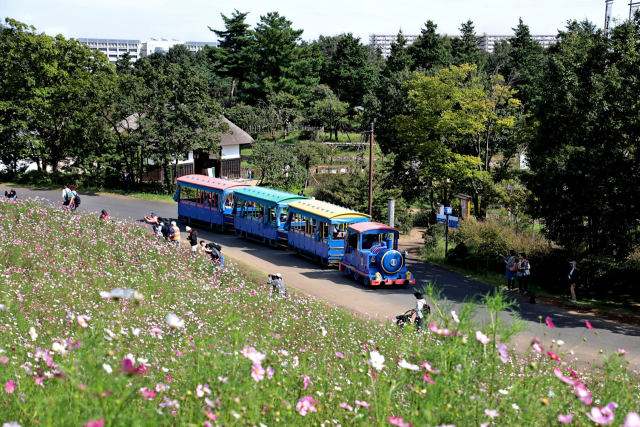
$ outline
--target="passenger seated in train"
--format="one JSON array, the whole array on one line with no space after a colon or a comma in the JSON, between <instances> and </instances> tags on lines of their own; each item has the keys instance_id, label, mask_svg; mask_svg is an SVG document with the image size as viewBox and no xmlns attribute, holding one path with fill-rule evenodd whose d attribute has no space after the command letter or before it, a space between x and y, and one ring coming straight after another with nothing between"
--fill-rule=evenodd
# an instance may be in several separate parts
<instances>
[{"instance_id":1,"label":"passenger seated in train","mask_svg":"<svg viewBox=\"0 0 640 427\"><path fill-rule=\"evenodd\" d=\"M342 231L340 229L338 224L334 224L333 227L333 231L332 233L333 239L340 239L344 238L345 233Z\"/></svg>"},{"instance_id":2,"label":"passenger seated in train","mask_svg":"<svg viewBox=\"0 0 640 427\"><path fill-rule=\"evenodd\" d=\"M374 234L368 234L363 236L362 245L362 250L369 249L373 246L378 243L378 235Z\"/></svg>"}]
</instances>

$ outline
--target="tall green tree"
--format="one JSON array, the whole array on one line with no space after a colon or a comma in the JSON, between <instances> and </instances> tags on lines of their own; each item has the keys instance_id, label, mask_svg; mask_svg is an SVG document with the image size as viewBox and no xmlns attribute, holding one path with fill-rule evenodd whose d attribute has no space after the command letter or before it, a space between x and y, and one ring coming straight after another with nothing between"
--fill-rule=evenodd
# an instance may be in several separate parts
<instances>
[{"instance_id":1,"label":"tall green tree","mask_svg":"<svg viewBox=\"0 0 640 427\"><path fill-rule=\"evenodd\" d=\"M384 70L385 70L385 74L389 75L396 72L407 71L413 66L413 59L407 49L407 40L400 30L395 40L391 45L390 55L387 59Z\"/></svg>"},{"instance_id":2,"label":"tall green tree","mask_svg":"<svg viewBox=\"0 0 640 427\"><path fill-rule=\"evenodd\" d=\"M486 62L487 53L481 49L478 38L475 33L475 29L473 21L469 20L461 24L460 29L461 37L452 39L452 59L454 64L458 65L466 63L469 64L475 64L482 70Z\"/></svg>"},{"instance_id":3,"label":"tall green tree","mask_svg":"<svg viewBox=\"0 0 640 427\"><path fill-rule=\"evenodd\" d=\"M351 106L361 105L364 96L374 85L376 76L374 75L374 71L368 62L369 58L367 48L361 44L360 39L349 33L340 39L337 44L336 50L327 69L327 75L323 77L324 82L328 84L341 100L347 102Z\"/></svg>"},{"instance_id":4,"label":"tall green tree","mask_svg":"<svg viewBox=\"0 0 640 427\"><path fill-rule=\"evenodd\" d=\"M252 145L252 153L249 160L254 167L260 170L260 184L267 184L273 187L289 191L293 191L303 187L308 175L308 171L300 161L295 157L293 149L287 148L275 142L257 142Z\"/></svg>"},{"instance_id":5,"label":"tall green tree","mask_svg":"<svg viewBox=\"0 0 640 427\"><path fill-rule=\"evenodd\" d=\"M218 49L209 51L213 57L215 62L221 66L218 71L221 75L231 77L231 82L227 106L231 106L233 101L234 93L238 84L245 79L252 69L253 38L251 33L250 26L245 22L248 12L243 13L235 9L230 18L221 13L221 16L225 26L225 30L216 30L209 27L210 30L215 33L219 41Z\"/></svg>"},{"instance_id":6,"label":"tall green tree","mask_svg":"<svg viewBox=\"0 0 640 427\"><path fill-rule=\"evenodd\" d=\"M446 44L443 37L436 33L437 25L429 19L421 30L421 33L415 41L408 48L408 52L411 56L413 60L413 65L412 70L421 69L425 71L442 68L451 64L451 53Z\"/></svg>"},{"instance_id":7,"label":"tall green tree","mask_svg":"<svg viewBox=\"0 0 640 427\"><path fill-rule=\"evenodd\" d=\"M634 20L614 28L609 36L589 22L572 22L559 35L557 43L550 48L548 64L543 77L543 93L537 113L539 125L537 138L531 143L528 153L531 172L528 185L538 200L532 210L534 215L543 218L546 232L550 238L575 252L609 256L624 259L638 243L640 216L637 204L638 197L640 164L637 153L640 133L640 81L637 76L640 65L640 23L637 16Z\"/></svg>"}]
</instances>

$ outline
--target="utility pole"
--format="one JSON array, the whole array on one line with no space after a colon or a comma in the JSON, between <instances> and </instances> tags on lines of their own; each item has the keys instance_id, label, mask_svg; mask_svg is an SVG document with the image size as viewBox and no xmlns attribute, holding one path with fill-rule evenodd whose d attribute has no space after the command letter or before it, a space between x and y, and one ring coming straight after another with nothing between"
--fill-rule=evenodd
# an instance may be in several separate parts
<instances>
[{"instance_id":1,"label":"utility pole","mask_svg":"<svg viewBox=\"0 0 640 427\"><path fill-rule=\"evenodd\" d=\"M369 213L370 218L372 215L373 191L373 152L374 130L374 123L370 123L370 142L369 165Z\"/></svg>"}]
</instances>

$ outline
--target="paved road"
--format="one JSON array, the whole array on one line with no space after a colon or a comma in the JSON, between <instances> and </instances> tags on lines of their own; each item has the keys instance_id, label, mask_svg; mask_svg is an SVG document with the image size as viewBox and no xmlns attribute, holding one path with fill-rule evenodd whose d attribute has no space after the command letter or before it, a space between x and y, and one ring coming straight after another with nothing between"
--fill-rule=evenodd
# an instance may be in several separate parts
<instances>
[{"instance_id":1,"label":"paved road","mask_svg":"<svg viewBox=\"0 0 640 427\"><path fill-rule=\"evenodd\" d=\"M284 275L287 285L326 301L369 316L391 318L414 306L415 302L411 289L395 288L371 289L346 278L334 269L322 269L311 262L286 251L267 248L259 244L229 235L220 234L198 229L200 238L214 240L223 245L224 253L266 272L280 272ZM627 358L633 368L640 369L640 328L625 324L591 317L587 315L544 304L531 305L525 298L517 297L520 306L517 312L525 322L526 330L515 337L514 344L517 350L522 351L527 349L533 336L539 337L547 347L553 339L565 341L560 351L572 350L579 364L601 361L600 348L606 353L615 353L619 347L628 350ZM419 281L435 280L448 300L457 305L474 296L483 295L492 290L489 286L452 272L412 258L406 263ZM175 218L177 214L176 204L144 201L120 196L107 196L81 193L82 201L80 210L97 212L106 208L114 217L135 220L152 211L163 217ZM60 191L16 188L19 198L40 197L55 203L60 203ZM550 315L556 326L552 330L540 325L540 319ZM587 318L596 329L597 334L584 326ZM477 316L479 321L487 318L486 311L479 310ZM511 318L511 313L503 313L503 319ZM0 192L8 188L0 186Z\"/></svg>"}]
</instances>

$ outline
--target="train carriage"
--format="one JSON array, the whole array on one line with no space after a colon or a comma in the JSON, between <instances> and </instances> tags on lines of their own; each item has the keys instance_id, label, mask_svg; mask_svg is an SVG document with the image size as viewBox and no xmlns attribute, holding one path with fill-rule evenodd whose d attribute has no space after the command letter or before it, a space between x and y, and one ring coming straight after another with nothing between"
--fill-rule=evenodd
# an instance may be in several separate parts
<instances>
[{"instance_id":1,"label":"train carriage","mask_svg":"<svg viewBox=\"0 0 640 427\"><path fill-rule=\"evenodd\" d=\"M236 189L247 187L248 184L226 179L210 177L203 175L188 175L177 178L177 188L174 198L178 203L178 218L189 223L195 221L206 224L211 228L215 228L219 230L232 229L234 225L233 214L233 194Z\"/></svg>"},{"instance_id":2,"label":"train carriage","mask_svg":"<svg viewBox=\"0 0 640 427\"><path fill-rule=\"evenodd\" d=\"M309 199L307 200L300 200L289 203L289 212L287 222L284 228L287 232L288 242L289 247L299 253L313 258L323 265L338 264L344 255L344 239L347 229L350 224L370 221L370 216L319 200Z\"/></svg>"},{"instance_id":3,"label":"train carriage","mask_svg":"<svg viewBox=\"0 0 640 427\"><path fill-rule=\"evenodd\" d=\"M287 233L284 229L287 219L288 207L291 202L308 199L307 197L293 194L269 188L256 186L235 189L234 194L235 201L233 214L236 233L249 237L256 238L272 246L287 247Z\"/></svg>"},{"instance_id":4,"label":"train carriage","mask_svg":"<svg viewBox=\"0 0 640 427\"><path fill-rule=\"evenodd\" d=\"M415 284L415 279L407 269L404 255L397 250L399 230L380 223L372 222L349 224L345 241L344 257L339 265L339 270L357 280L361 280L365 283L373 286L386 285L404 285Z\"/></svg>"}]
</instances>

